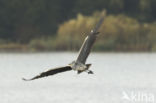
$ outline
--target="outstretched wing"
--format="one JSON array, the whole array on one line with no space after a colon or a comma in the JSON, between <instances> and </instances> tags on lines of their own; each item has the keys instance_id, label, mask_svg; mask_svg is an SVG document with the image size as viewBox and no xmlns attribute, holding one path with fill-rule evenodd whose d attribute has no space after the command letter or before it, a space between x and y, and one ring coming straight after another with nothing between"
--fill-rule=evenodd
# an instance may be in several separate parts
<instances>
[{"instance_id":1,"label":"outstretched wing","mask_svg":"<svg viewBox=\"0 0 156 103\"><path fill-rule=\"evenodd\" d=\"M28 81L40 78L52 75L63 72L72 70L73 69L69 66L64 66L66 67L62 67L51 69L45 72L43 72L36 76L30 79L21 78L24 79L22 80Z\"/></svg>"},{"instance_id":2,"label":"outstretched wing","mask_svg":"<svg viewBox=\"0 0 156 103\"><path fill-rule=\"evenodd\" d=\"M104 16L102 16L102 17L96 26L91 32L85 39L83 43L79 52L79 57L78 55L77 61L83 63L84 65L88 56L95 41L97 37L97 34L99 34L99 32L97 32L103 22L104 18Z\"/></svg>"}]
</instances>

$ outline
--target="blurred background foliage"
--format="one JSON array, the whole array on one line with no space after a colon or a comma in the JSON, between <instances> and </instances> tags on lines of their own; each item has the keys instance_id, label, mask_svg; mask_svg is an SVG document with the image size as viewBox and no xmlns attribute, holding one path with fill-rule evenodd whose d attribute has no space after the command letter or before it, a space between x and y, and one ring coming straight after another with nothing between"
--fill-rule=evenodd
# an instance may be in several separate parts
<instances>
[{"instance_id":1,"label":"blurred background foliage","mask_svg":"<svg viewBox=\"0 0 156 103\"><path fill-rule=\"evenodd\" d=\"M70 50L74 51L79 49L85 37L95 25L100 17L101 12L105 12L106 17L102 26L100 29L100 34L94 48L95 51L156 51L156 0L98 0L94 1L88 0L35 0L0 0L0 50L19 51L41 51L64 50Z\"/></svg>"}]
</instances>

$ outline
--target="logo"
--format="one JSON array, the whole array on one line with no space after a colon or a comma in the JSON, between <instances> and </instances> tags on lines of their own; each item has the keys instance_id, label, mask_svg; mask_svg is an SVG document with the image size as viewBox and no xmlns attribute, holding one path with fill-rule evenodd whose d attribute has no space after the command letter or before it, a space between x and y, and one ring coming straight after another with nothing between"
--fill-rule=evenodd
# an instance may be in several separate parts
<instances>
[{"instance_id":1,"label":"logo","mask_svg":"<svg viewBox=\"0 0 156 103\"><path fill-rule=\"evenodd\" d=\"M155 94L147 92L135 91L128 91L130 92L123 91L122 94L122 99L128 101L135 102L139 102L144 103L142 102L149 103L154 103L154 98L155 100L154 95Z\"/></svg>"}]
</instances>

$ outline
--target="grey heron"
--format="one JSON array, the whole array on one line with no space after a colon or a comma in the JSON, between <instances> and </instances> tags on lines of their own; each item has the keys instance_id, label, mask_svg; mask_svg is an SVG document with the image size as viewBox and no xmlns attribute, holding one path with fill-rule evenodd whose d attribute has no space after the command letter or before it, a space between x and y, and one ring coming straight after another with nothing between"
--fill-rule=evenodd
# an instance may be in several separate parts
<instances>
[{"instance_id":1,"label":"grey heron","mask_svg":"<svg viewBox=\"0 0 156 103\"><path fill-rule=\"evenodd\" d=\"M90 34L86 37L79 51L79 54L76 60L66 66L55 68L49 70L45 72L43 72L36 76L30 79L27 79L23 78L23 80L28 81L44 77L52 75L59 73L60 73L72 70L77 71L78 75L79 74L85 71L86 72L89 74L93 74L93 73L90 69L89 71L89 66L90 68L91 64L86 64L86 60L90 53L92 47L96 39L98 34L99 34L98 30L102 24L104 19L104 15L102 15L102 16L97 24L93 30L91 30Z\"/></svg>"}]
</instances>

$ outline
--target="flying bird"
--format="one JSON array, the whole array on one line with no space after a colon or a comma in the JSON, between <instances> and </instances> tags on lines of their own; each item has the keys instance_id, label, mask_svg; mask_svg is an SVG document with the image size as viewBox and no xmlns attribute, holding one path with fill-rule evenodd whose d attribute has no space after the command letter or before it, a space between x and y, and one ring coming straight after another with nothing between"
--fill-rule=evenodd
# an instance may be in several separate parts
<instances>
[{"instance_id":1,"label":"flying bird","mask_svg":"<svg viewBox=\"0 0 156 103\"><path fill-rule=\"evenodd\" d=\"M98 34L99 34L98 30L102 24L104 19L104 15L102 15L102 16L97 24L93 30L91 30L90 34L86 37L79 51L79 54L76 60L66 66L55 68L49 70L41 73L38 75L30 79L27 79L23 78L23 80L28 81L44 77L52 75L59 73L60 73L72 70L77 71L78 75L79 74L83 72L87 72L89 74L93 74L93 71L89 70L89 66L90 68L91 64L86 64L86 60L90 53L92 47L96 39Z\"/></svg>"}]
</instances>

